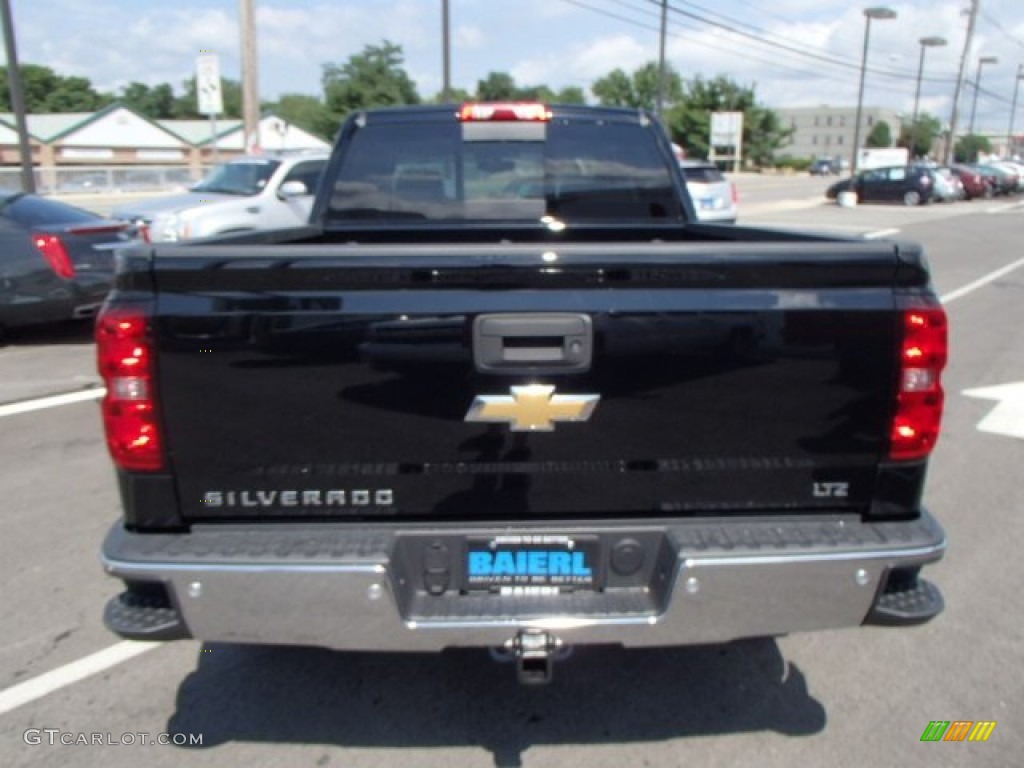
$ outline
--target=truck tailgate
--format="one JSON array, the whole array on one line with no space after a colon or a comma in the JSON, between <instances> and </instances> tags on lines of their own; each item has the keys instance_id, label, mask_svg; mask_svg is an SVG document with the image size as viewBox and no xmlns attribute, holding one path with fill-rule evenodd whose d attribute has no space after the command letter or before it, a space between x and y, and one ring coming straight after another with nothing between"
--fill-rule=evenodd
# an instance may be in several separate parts
<instances>
[{"instance_id":1,"label":"truck tailgate","mask_svg":"<svg viewBox=\"0 0 1024 768\"><path fill-rule=\"evenodd\" d=\"M302 246L229 246L158 249L153 260L159 395L170 462L183 519L352 519L481 520L799 512L805 510L863 511L870 502L886 445L897 367L899 251L892 243L653 244ZM581 322L591 361L583 368L544 370L547 348L567 345L559 329ZM481 337L489 317L508 324L535 330L499 339L514 364L487 371ZM579 420L564 420L552 397L593 405ZM478 422L482 396L502 405Z\"/></svg>"}]
</instances>

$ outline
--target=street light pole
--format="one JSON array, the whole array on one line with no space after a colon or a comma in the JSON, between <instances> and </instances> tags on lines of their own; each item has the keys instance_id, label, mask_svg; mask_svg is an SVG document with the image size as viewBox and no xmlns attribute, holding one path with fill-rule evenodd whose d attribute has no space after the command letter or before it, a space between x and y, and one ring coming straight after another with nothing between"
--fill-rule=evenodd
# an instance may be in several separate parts
<instances>
[{"instance_id":1,"label":"street light pole","mask_svg":"<svg viewBox=\"0 0 1024 768\"><path fill-rule=\"evenodd\" d=\"M1024 79L1024 65L1020 63L1015 81L1015 86L1010 115L1008 133L1007 152L1012 158L1014 144L1013 133L1020 81Z\"/></svg>"},{"instance_id":2,"label":"street light pole","mask_svg":"<svg viewBox=\"0 0 1024 768\"><path fill-rule=\"evenodd\" d=\"M870 28L872 19L887 20L896 18L896 12L886 7L870 7L863 11L866 20L858 97L854 130L854 137L850 167L851 177L855 174L856 170L860 140L861 127L867 60L869 45Z\"/></svg>"},{"instance_id":3,"label":"street light pole","mask_svg":"<svg viewBox=\"0 0 1024 768\"><path fill-rule=\"evenodd\" d=\"M969 134L974 135L976 109L978 98L978 94L980 90L980 81L983 64L993 64L998 63L998 58L994 56L983 56L978 58L978 64L976 74L976 78L974 86L974 94L970 121L969 126Z\"/></svg>"},{"instance_id":4,"label":"street light pole","mask_svg":"<svg viewBox=\"0 0 1024 768\"><path fill-rule=\"evenodd\" d=\"M912 122L912 131L916 125L918 116L921 87L926 48L931 47L939 47L947 45L947 39L936 36L930 36L919 39L921 49L914 104Z\"/></svg>"}]
</instances>

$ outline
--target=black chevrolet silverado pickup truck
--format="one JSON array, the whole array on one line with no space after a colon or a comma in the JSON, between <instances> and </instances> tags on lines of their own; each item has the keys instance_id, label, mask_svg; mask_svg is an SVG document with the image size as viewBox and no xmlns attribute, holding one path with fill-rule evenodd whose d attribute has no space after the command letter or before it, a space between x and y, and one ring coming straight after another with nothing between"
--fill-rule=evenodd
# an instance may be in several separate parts
<instances>
[{"instance_id":1,"label":"black chevrolet silverado pickup truck","mask_svg":"<svg viewBox=\"0 0 1024 768\"><path fill-rule=\"evenodd\" d=\"M124 638L308 645L367 651L427 651L462 645L499 649L516 659L524 682L546 682L560 650L579 643L668 646L867 624L912 625L942 611L942 596L918 571L944 554L944 531L921 504L926 465L940 427L947 324L918 245L698 223L664 129L643 111L519 103L358 111L342 126L307 228L134 248L120 254L116 284L97 322L99 366L107 388L102 412L123 501L123 515L102 546L103 567L126 586L106 607L105 624Z\"/></svg>"}]
</instances>

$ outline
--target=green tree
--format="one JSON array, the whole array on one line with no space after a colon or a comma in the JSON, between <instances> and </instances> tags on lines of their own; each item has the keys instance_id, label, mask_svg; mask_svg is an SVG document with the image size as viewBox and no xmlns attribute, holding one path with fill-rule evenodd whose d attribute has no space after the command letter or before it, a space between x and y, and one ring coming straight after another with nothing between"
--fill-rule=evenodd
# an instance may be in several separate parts
<instances>
[{"instance_id":1,"label":"green tree","mask_svg":"<svg viewBox=\"0 0 1024 768\"><path fill-rule=\"evenodd\" d=\"M333 141L341 122L341 118L329 110L322 100L314 96L303 94L292 93L281 95L278 101L264 104L262 109L328 141Z\"/></svg>"},{"instance_id":2,"label":"green tree","mask_svg":"<svg viewBox=\"0 0 1024 768\"><path fill-rule=\"evenodd\" d=\"M931 152L935 142L942 132L941 122L937 118L921 113L915 123L903 127L898 145L909 149L912 157L927 157Z\"/></svg>"},{"instance_id":3,"label":"green tree","mask_svg":"<svg viewBox=\"0 0 1024 768\"><path fill-rule=\"evenodd\" d=\"M792 129L784 127L777 113L758 105L754 88L739 85L724 75L710 79L697 77L687 83L677 104L665 113L665 123L674 141L685 147L691 156L708 157L710 149L711 114L715 112L742 112L744 116L743 125L743 157L757 165L771 164L775 153L792 133Z\"/></svg>"},{"instance_id":4,"label":"green tree","mask_svg":"<svg viewBox=\"0 0 1024 768\"><path fill-rule=\"evenodd\" d=\"M572 104L585 103L585 96L581 88L573 86L556 91L544 84L523 86L517 85L512 75L502 72L490 72L485 79L478 81L477 86L476 98L481 101L524 101L539 102L547 104L558 103Z\"/></svg>"},{"instance_id":5,"label":"green tree","mask_svg":"<svg viewBox=\"0 0 1024 768\"><path fill-rule=\"evenodd\" d=\"M458 88L452 87L449 96L446 100L443 93L439 92L430 99L430 103L439 104L450 103L455 104L459 104L475 100L474 96L468 91L462 88Z\"/></svg>"},{"instance_id":6,"label":"green tree","mask_svg":"<svg viewBox=\"0 0 1024 768\"><path fill-rule=\"evenodd\" d=\"M483 80L479 80L477 84L476 98L482 101L509 101L517 99L517 88L514 78L508 73L491 71Z\"/></svg>"},{"instance_id":7,"label":"green tree","mask_svg":"<svg viewBox=\"0 0 1024 768\"><path fill-rule=\"evenodd\" d=\"M891 147L893 143L891 127L887 121L879 120L873 127L866 139L865 145L869 148L884 148Z\"/></svg>"},{"instance_id":8,"label":"green tree","mask_svg":"<svg viewBox=\"0 0 1024 768\"><path fill-rule=\"evenodd\" d=\"M91 112L102 108L113 102L113 97L108 94L98 93L87 78L73 76L69 77L59 75L51 68L33 64L24 64L19 67L23 88L25 105L27 112L36 114L66 112ZM2 87L0 91L0 111L11 111L8 88ZM0 67L0 82L7 84L7 67Z\"/></svg>"},{"instance_id":9,"label":"green tree","mask_svg":"<svg viewBox=\"0 0 1024 768\"><path fill-rule=\"evenodd\" d=\"M554 99L555 103L566 104L586 104L586 97L583 88L576 86L567 86L558 91Z\"/></svg>"},{"instance_id":10,"label":"green tree","mask_svg":"<svg viewBox=\"0 0 1024 768\"><path fill-rule=\"evenodd\" d=\"M182 83L183 94L175 98L173 108L173 118L194 119L205 117L198 112L198 107L196 77L192 77ZM221 78L221 87L224 110L223 117L237 119L242 117L242 86L240 81L225 78Z\"/></svg>"},{"instance_id":11,"label":"green tree","mask_svg":"<svg viewBox=\"0 0 1024 768\"><path fill-rule=\"evenodd\" d=\"M152 119L168 119L174 117L175 99L172 87L166 83L151 87L145 84L137 82L133 82L122 88L118 100L135 111Z\"/></svg>"},{"instance_id":12,"label":"green tree","mask_svg":"<svg viewBox=\"0 0 1024 768\"><path fill-rule=\"evenodd\" d=\"M991 153L992 149L989 139L983 136L973 134L969 134L960 138L956 143L954 147L954 157L956 162L960 163L977 162L979 154L986 154Z\"/></svg>"},{"instance_id":13,"label":"green tree","mask_svg":"<svg viewBox=\"0 0 1024 768\"><path fill-rule=\"evenodd\" d=\"M659 68L657 62L652 61L645 64L630 75L619 67L593 83L591 89L601 105L640 108L652 110L656 107L658 91ZM664 103L667 108L679 102L683 94L682 81L679 75L671 65L666 65L665 74Z\"/></svg>"},{"instance_id":14,"label":"green tree","mask_svg":"<svg viewBox=\"0 0 1024 768\"><path fill-rule=\"evenodd\" d=\"M351 55L344 65L324 64L322 78L326 107L341 119L350 111L365 108L419 103L420 99L414 83L403 67L404 57L401 46L385 40L379 45L367 45L360 54Z\"/></svg>"}]
</instances>

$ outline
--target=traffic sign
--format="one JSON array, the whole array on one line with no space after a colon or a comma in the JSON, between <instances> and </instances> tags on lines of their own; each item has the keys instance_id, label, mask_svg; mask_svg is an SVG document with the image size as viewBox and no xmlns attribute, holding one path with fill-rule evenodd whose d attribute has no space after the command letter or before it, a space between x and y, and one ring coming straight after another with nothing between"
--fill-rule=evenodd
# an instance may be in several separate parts
<instances>
[{"instance_id":1,"label":"traffic sign","mask_svg":"<svg viewBox=\"0 0 1024 768\"><path fill-rule=\"evenodd\" d=\"M213 115L220 114L224 112L219 65L219 59L216 53L203 53L196 58L196 66L198 111L200 114Z\"/></svg>"}]
</instances>

